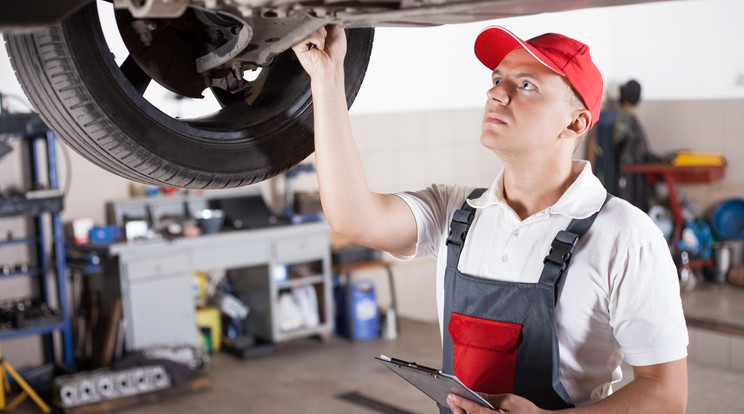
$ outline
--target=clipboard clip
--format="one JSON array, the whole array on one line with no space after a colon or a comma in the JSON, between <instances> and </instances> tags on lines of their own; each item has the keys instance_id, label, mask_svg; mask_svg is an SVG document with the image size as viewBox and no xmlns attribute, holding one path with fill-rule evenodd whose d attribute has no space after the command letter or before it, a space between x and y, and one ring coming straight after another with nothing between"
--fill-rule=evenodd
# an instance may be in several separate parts
<instances>
[{"instance_id":1,"label":"clipboard clip","mask_svg":"<svg viewBox=\"0 0 744 414\"><path fill-rule=\"evenodd\" d=\"M411 362L395 358L390 358L390 362L391 362L399 366L407 366L407 367L424 371L431 375L438 376L441 372L437 369L417 364L416 362Z\"/></svg>"}]
</instances>

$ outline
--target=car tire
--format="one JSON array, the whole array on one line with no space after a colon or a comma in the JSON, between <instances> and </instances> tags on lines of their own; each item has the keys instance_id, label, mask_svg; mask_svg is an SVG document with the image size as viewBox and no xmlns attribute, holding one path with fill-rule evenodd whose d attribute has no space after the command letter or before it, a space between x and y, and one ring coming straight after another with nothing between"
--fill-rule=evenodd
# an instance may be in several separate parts
<instances>
[{"instance_id":1,"label":"car tire","mask_svg":"<svg viewBox=\"0 0 744 414\"><path fill-rule=\"evenodd\" d=\"M270 67L258 96L251 104L239 99L209 116L191 120L177 119L162 112L145 99L142 93L116 63L105 42L96 6L92 4L56 25L34 33L6 35L6 47L16 74L28 98L47 125L67 144L85 158L103 168L127 179L152 185L201 189L233 188L261 181L283 172L305 159L313 152L313 130L312 101L309 79L291 50L278 55ZM350 106L361 85L371 53L374 28L347 30L348 51L345 61L347 99Z\"/></svg>"}]
</instances>

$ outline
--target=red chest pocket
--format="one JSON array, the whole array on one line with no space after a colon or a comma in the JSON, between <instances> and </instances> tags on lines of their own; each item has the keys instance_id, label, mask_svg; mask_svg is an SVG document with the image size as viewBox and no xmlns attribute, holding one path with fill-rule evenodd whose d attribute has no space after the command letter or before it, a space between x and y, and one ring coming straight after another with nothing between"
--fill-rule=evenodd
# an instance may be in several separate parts
<instances>
[{"instance_id":1,"label":"red chest pocket","mask_svg":"<svg viewBox=\"0 0 744 414\"><path fill-rule=\"evenodd\" d=\"M488 320L455 313L451 313L448 330L453 342L453 358L454 374L467 386L475 391L493 394L512 393L516 365L518 345L522 326L518 324Z\"/></svg>"}]
</instances>

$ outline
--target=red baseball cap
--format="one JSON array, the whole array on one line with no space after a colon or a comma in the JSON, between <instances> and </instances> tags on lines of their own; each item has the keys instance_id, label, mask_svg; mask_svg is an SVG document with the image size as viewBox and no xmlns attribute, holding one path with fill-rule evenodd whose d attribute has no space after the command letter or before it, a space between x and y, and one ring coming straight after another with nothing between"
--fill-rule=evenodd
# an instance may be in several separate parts
<instances>
[{"instance_id":1,"label":"red baseball cap","mask_svg":"<svg viewBox=\"0 0 744 414\"><path fill-rule=\"evenodd\" d=\"M489 69L494 70L509 52L518 48L524 48L538 61L560 75L565 76L581 98L591 114L592 118L590 128L599 119L603 90L603 82L602 77L596 65L592 62L588 46L578 41L560 34L548 33L535 37L525 42L508 30L499 26L489 26L478 35L474 47L477 58Z\"/></svg>"}]
</instances>

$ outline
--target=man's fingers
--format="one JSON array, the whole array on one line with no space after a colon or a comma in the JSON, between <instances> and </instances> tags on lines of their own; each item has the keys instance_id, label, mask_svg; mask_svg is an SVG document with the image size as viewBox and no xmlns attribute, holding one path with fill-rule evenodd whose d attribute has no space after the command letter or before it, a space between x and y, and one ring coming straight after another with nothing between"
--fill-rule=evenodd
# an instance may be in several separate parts
<instances>
[{"instance_id":1,"label":"man's fingers","mask_svg":"<svg viewBox=\"0 0 744 414\"><path fill-rule=\"evenodd\" d=\"M449 394L446 401L449 407L453 414L466 414L465 410L462 408L457 404L457 400L453 394Z\"/></svg>"},{"instance_id":2,"label":"man's fingers","mask_svg":"<svg viewBox=\"0 0 744 414\"><path fill-rule=\"evenodd\" d=\"M317 48L319 50L324 50L325 46L325 39L319 36L316 33L297 44L295 48L300 52L307 52L312 51Z\"/></svg>"},{"instance_id":3,"label":"man's fingers","mask_svg":"<svg viewBox=\"0 0 744 414\"><path fill-rule=\"evenodd\" d=\"M345 32L343 28L336 25L329 25L329 26L322 28L327 31L326 32L326 36L327 38L335 40L340 38L343 36L345 36Z\"/></svg>"},{"instance_id":4,"label":"man's fingers","mask_svg":"<svg viewBox=\"0 0 744 414\"><path fill-rule=\"evenodd\" d=\"M454 414L463 413L468 413L473 414L477 413L494 412L486 407L485 407L480 404L465 398L458 396L454 394L448 394L447 401Z\"/></svg>"},{"instance_id":5,"label":"man's fingers","mask_svg":"<svg viewBox=\"0 0 744 414\"><path fill-rule=\"evenodd\" d=\"M343 28L332 26L327 26L319 29L306 38L294 45L292 49L302 66L312 79L315 75L325 76L331 71L339 71L343 70L343 63L346 50L346 40Z\"/></svg>"},{"instance_id":6,"label":"man's fingers","mask_svg":"<svg viewBox=\"0 0 744 414\"><path fill-rule=\"evenodd\" d=\"M328 32L324 26L317 31L307 38L305 42L307 47L306 46L307 51L311 51L316 48L319 50L325 50L325 43Z\"/></svg>"},{"instance_id":7,"label":"man's fingers","mask_svg":"<svg viewBox=\"0 0 744 414\"><path fill-rule=\"evenodd\" d=\"M323 27L318 30L302 41L296 44L293 48L297 53L312 51L317 48L319 50L325 50L325 39L327 35L327 31L325 27Z\"/></svg>"}]
</instances>

